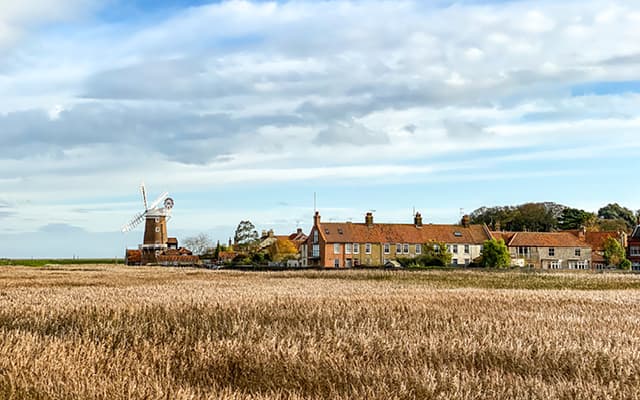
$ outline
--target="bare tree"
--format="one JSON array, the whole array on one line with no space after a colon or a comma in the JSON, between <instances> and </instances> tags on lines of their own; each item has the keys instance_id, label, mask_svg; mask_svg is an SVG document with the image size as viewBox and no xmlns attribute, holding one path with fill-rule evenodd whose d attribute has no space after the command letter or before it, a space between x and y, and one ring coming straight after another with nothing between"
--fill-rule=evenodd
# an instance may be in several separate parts
<instances>
[{"instance_id":1,"label":"bare tree","mask_svg":"<svg viewBox=\"0 0 640 400\"><path fill-rule=\"evenodd\" d=\"M190 237L184 239L184 245L196 255L201 255L206 254L210 250L212 246L212 242L210 238L207 234L203 233L199 233L198 235Z\"/></svg>"}]
</instances>

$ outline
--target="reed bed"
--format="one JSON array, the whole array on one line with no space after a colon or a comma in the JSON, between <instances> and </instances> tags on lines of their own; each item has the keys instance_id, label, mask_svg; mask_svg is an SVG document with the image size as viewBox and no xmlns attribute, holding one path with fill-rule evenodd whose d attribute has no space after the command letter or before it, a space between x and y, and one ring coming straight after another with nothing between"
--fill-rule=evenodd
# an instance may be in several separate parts
<instances>
[{"instance_id":1,"label":"reed bed","mask_svg":"<svg viewBox=\"0 0 640 400\"><path fill-rule=\"evenodd\" d=\"M423 272L355 271L317 271L253 273L156 268L131 268L107 266L53 267L42 269L0 266L0 399L535 399L636 399L640 388L640 279L636 275L608 274L528 274L513 272L436 271Z\"/></svg>"}]
</instances>

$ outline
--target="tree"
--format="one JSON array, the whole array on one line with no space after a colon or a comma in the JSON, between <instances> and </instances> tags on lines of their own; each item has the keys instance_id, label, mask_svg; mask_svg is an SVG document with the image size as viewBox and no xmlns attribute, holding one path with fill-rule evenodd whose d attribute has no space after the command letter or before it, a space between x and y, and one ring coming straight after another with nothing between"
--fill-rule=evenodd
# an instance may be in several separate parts
<instances>
[{"instance_id":1,"label":"tree","mask_svg":"<svg viewBox=\"0 0 640 400\"><path fill-rule=\"evenodd\" d=\"M442 242L434 241L429 241L423 245L422 253L423 253L422 257L426 262L430 259L439 261L443 266L447 266L451 264L452 260L452 254L448 249L446 243Z\"/></svg>"},{"instance_id":2,"label":"tree","mask_svg":"<svg viewBox=\"0 0 640 400\"><path fill-rule=\"evenodd\" d=\"M591 231L597 229L597 217L595 213L585 211L580 209L570 208L564 208L558 221L558 227L563 230L577 230L583 227Z\"/></svg>"},{"instance_id":3,"label":"tree","mask_svg":"<svg viewBox=\"0 0 640 400\"><path fill-rule=\"evenodd\" d=\"M621 220L625 221L628 230L629 230L636 226L637 220L634 212L626 207L621 206L617 203L613 203L601 208L598 212L598 218L605 220Z\"/></svg>"},{"instance_id":4,"label":"tree","mask_svg":"<svg viewBox=\"0 0 640 400\"><path fill-rule=\"evenodd\" d=\"M543 203L528 203L517 206L483 207L476 210L470 215L472 224L486 224L492 229L499 229L513 231L542 231L546 232L556 230L558 225L558 220L566 206L550 202Z\"/></svg>"},{"instance_id":5,"label":"tree","mask_svg":"<svg viewBox=\"0 0 640 400\"><path fill-rule=\"evenodd\" d=\"M481 264L483 267L494 268L508 268L511 264L511 258L507 247L503 239L496 240L495 238L484 242L483 247Z\"/></svg>"},{"instance_id":6,"label":"tree","mask_svg":"<svg viewBox=\"0 0 640 400\"><path fill-rule=\"evenodd\" d=\"M628 226L627 222L621 219L601 219L597 221L597 230L605 232L609 231L616 232L624 232L628 230Z\"/></svg>"},{"instance_id":7,"label":"tree","mask_svg":"<svg viewBox=\"0 0 640 400\"><path fill-rule=\"evenodd\" d=\"M626 252L622 245L621 245L619 241L612 237L610 237L605 240L604 245L604 257L606 262L610 265L618 267L621 267L624 260L626 260Z\"/></svg>"},{"instance_id":8,"label":"tree","mask_svg":"<svg viewBox=\"0 0 640 400\"><path fill-rule=\"evenodd\" d=\"M279 262L285 260L295 258L298 253L298 251L294 243L290 240L282 238L279 238L271 244L268 249L268 253L273 261Z\"/></svg>"},{"instance_id":9,"label":"tree","mask_svg":"<svg viewBox=\"0 0 640 400\"><path fill-rule=\"evenodd\" d=\"M234 237L234 243L238 245L239 249L244 251L251 250L258 243L259 237L254 225L250 221L246 220L247 221L241 221L237 227Z\"/></svg>"},{"instance_id":10,"label":"tree","mask_svg":"<svg viewBox=\"0 0 640 400\"><path fill-rule=\"evenodd\" d=\"M554 230L557 226L558 222L551 207L546 203L527 203L517 207L517 212L513 221L512 230L517 231L548 232Z\"/></svg>"},{"instance_id":11,"label":"tree","mask_svg":"<svg viewBox=\"0 0 640 400\"><path fill-rule=\"evenodd\" d=\"M186 238L184 241L185 246L190 250L196 255L203 255L207 253L210 247L211 240L208 235L204 233L197 234L199 235Z\"/></svg>"}]
</instances>

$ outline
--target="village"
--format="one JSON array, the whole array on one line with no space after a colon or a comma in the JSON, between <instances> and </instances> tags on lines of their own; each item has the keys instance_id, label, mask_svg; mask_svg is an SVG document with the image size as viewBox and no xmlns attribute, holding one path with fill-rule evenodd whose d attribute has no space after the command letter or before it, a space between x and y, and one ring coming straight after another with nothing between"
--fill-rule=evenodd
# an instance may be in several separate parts
<instances>
[{"instance_id":1,"label":"village","mask_svg":"<svg viewBox=\"0 0 640 400\"><path fill-rule=\"evenodd\" d=\"M198 266L210 267L233 266L263 266L270 267L338 269L382 267L392 268L409 267L508 267L542 270L598 270L613 269L640 270L640 217L629 235L624 229L608 230L588 230L585 225L575 229L550 232L504 231L499 223L491 229L486 223L472 224L470 215L464 215L457 224L434 224L424 220L420 212L415 212L411 221L395 223L376 223L373 212L367 212L362 222L323 222L319 211L315 211L312 228L308 234L300 228L289 234L275 234L273 230L263 230L260 236L251 221L240 221L235 237L224 244L208 245L206 236L199 240L192 238L185 240L186 246L180 246L177 238L167 236L167 225L174 203L165 192L149 206L147 202L145 187L142 183L141 190L145 211L136 215L131 222L123 227L123 231L131 230L144 221L143 243L136 249L126 249L125 260L126 265Z\"/></svg>"}]
</instances>

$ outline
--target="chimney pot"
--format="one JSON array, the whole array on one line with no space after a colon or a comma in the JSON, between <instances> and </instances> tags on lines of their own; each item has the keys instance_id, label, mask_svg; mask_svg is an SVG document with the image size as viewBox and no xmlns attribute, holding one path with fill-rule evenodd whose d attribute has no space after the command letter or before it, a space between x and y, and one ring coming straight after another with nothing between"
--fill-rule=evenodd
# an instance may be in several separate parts
<instances>
[{"instance_id":1,"label":"chimney pot","mask_svg":"<svg viewBox=\"0 0 640 400\"><path fill-rule=\"evenodd\" d=\"M418 227L421 227L423 224L423 222L421 214L419 212L415 214L414 219L414 225Z\"/></svg>"}]
</instances>

